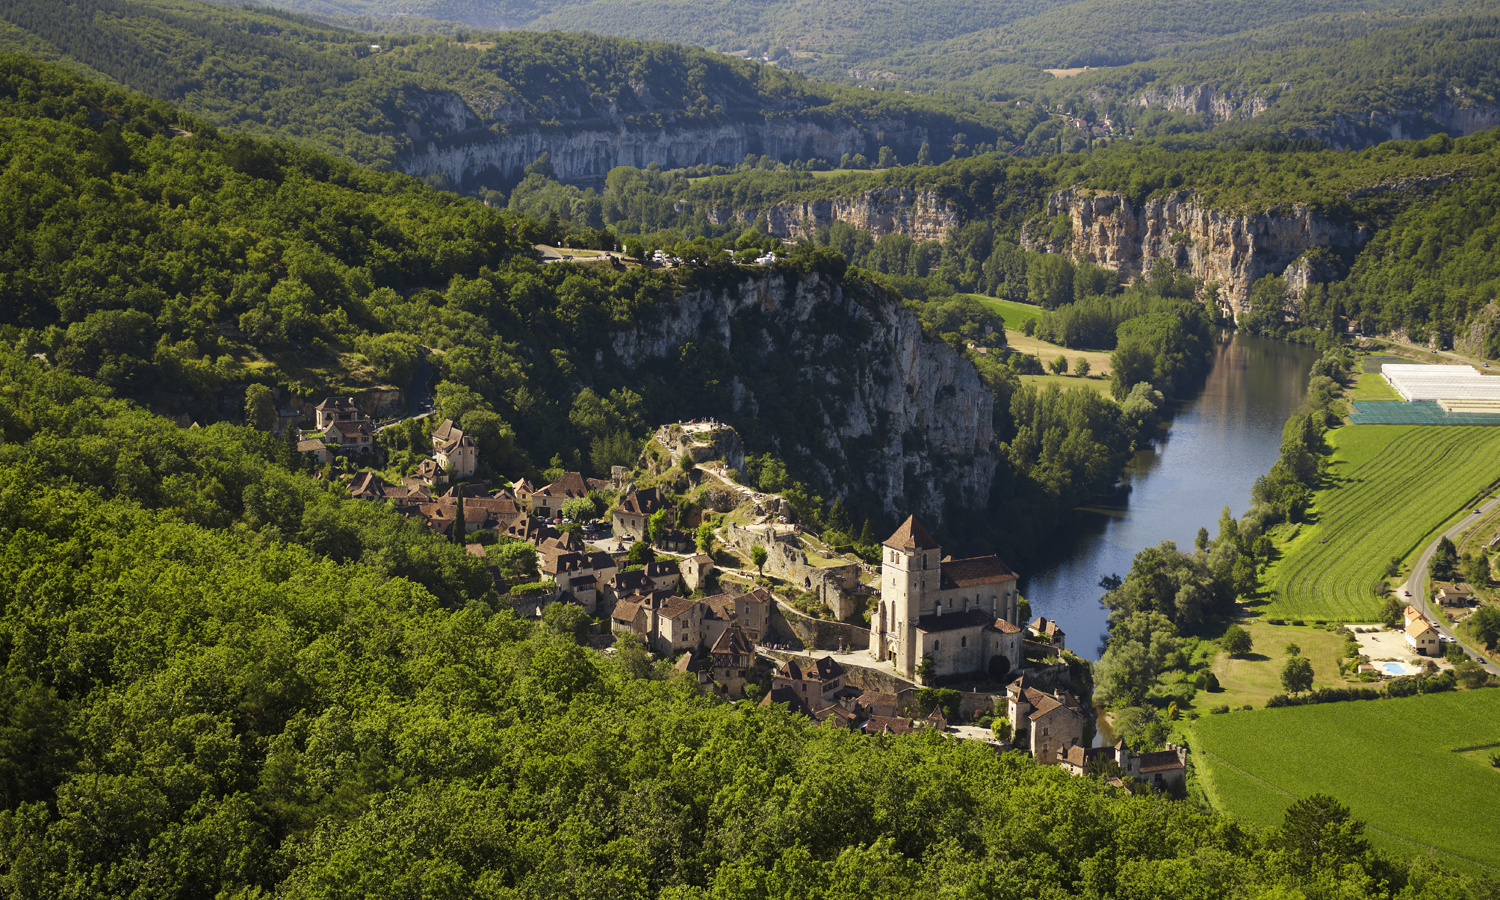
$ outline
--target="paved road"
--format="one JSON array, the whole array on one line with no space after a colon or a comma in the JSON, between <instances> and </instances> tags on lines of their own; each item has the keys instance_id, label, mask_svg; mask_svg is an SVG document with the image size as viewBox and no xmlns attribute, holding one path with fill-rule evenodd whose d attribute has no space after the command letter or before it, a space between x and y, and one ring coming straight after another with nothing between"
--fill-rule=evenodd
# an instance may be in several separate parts
<instances>
[{"instance_id":1,"label":"paved road","mask_svg":"<svg viewBox=\"0 0 1500 900\"><path fill-rule=\"evenodd\" d=\"M1439 350L1434 353L1429 347L1387 338L1380 338L1381 341L1421 352L1426 352L1430 355L1436 355L1448 358L1463 363L1472 365L1478 368L1487 368L1486 362L1482 359L1468 357L1453 351Z\"/></svg>"},{"instance_id":2,"label":"paved road","mask_svg":"<svg viewBox=\"0 0 1500 900\"><path fill-rule=\"evenodd\" d=\"M1471 656L1479 661L1493 674L1500 675L1500 667L1458 637L1442 617L1433 613L1426 598L1429 565L1442 538L1446 537L1457 543L1459 536L1474 526L1491 512L1500 507L1500 497L1489 500L1478 507L1484 515L1468 514L1455 525L1437 538L1427 547L1416 561L1411 575L1401 588L1410 595L1401 597L1425 614L1443 637L1458 640Z\"/></svg>"}]
</instances>

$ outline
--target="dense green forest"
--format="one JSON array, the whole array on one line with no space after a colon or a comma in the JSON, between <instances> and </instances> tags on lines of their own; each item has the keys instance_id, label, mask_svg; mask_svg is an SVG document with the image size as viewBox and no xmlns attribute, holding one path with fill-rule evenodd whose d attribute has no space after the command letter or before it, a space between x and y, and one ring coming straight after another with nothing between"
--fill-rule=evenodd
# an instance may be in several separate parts
<instances>
[{"instance_id":1,"label":"dense green forest","mask_svg":"<svg viewBox=\"0 0 1500 900\"><path fill-rule=\"evenodd\" d=\"M978 743L937 737L870 737L816 725L781 708L720 703L628 654L607 660L549 628L491 608L486 577L462 550L288 466L284 444L245 426L182 430L83 380L8 348L0 350L0 660L0 882L11 896L566 897L891 898L952 892L998 897L1299 895L1421 898L1494 897L1496 887L1422 860L1396 860L1373 851L1346 810L1325 799L1293 806L1283 828L1258 832L1180 802L1126 794Z\"/></svg>"},{"instance_id":2,"label":"dense green forest","mask_svg":"<svg viewBox=\"0 0 1500 900\"><path fill-rule=\"evenodd\" d=\"M310 397L408 381L424 360L433 367L439 408L481 442L483 476L514 478L564 466L603 476L615 464L632 464L648 430L659 422L711 415L736 425L754 453L779 453L807 499L798 513L814 526L840 496L854 523L887 527L880 498L847 491L853 475L811 449L824 446L821 409L783 360L715 345L687 345L669 359L632 369L619 363L610 332L648 324L661 306L688 288L738 285L746 273L722 246L754 235L754 228L713 241L698 235L701 266L667 271L538 265L529 258L532 242L563 238L561 226L436 191L409 177L365 171L304 149L221 134L202 120L20 57L0 60L1 193L14 213L0 237L0 288L8 297L0 327L15 344L127 396L210 421L241 418L244 386L256 382ZM1127 408L1085 392L1022 389L1019 375L1035 358L1002 352L974 358L996 398L996 431L1004 445L994 495L966 503L984 509L985 528L967 527L953 546L1006 546L1022 560L1085 499L1108 487L1134 447L1151 436L1162 394L1146 385ZM874 278L910 287L912 254L890 254L889 275L850 267L843 254L807 241L762 278L833 279L870 304L889 303ZM964 353L975 340L1004 351L999 319L980 305L949 294L912 301L928 332ZM1149 360L1119 391L1125 398L1140 380L1186 377L1207 357L1206 323L1146 339ZM737 376L763 398L759 414L736 412L727 384ZM966 252L994 256L982 228ZM1185 322L1205 323L1200 307Z\"/></svg>"},{"instance_id":3,"label":"dense green forest","mask_svg":"<svg viewBox=\"0 0 1500 900\"><path fill-rule=\"evenodd\" d=\"M184 0L65 0L0 0L0 48L66 62L199 115L222 127L305 144L378 169L400 168L405 155L424 138L462 147L517 130L557 134L577 125L659 127L757 122L794 116L813 122L854 126L869 131L870 153L878 152L883 127L937 135L968 134L974 141L1019 143L1042 120L1040 114L982 103L882 94L808 81L800 75L680 45L653 44L582 34L467 33L455 35L365 35L269 8L234 8ZM502 175L475 172L470 175L499 187ZM914 162L919 146L904 146L891 139Z\"/></svg>"}]
</instances>

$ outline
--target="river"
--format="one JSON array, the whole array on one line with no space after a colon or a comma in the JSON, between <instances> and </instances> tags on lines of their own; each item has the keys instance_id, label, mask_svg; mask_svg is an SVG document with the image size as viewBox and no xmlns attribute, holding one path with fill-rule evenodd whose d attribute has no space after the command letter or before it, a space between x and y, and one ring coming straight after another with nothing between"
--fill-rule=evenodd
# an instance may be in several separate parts
<instances>
[{"instance_id":1,"label":"river","mask_svg":"<svg viewBox=\"0 0 1500 900\"><path fill-rule=\"evenodd\" d=\"M1170 425L1153 447L1137 453L1122 480L1131 488L1120 499L1079 510L1070 537L1064 536L1021 574L1020 593L1030 601L1033 614L1057 620L1066 633L1068 648L1090 659L1098 659L1107 630L1107 614L1100 601L1099 579L1110 574L1126 575L1137 551L1169 539L1190 548L1200 526L1215 534L1221 509L1227 504L1238 518L1248 509L1252 485L1278 458L1282 427L1303 397L1316 351L1308 347L1237 334L1219 346L1211 369L1199 391L1170 405Z\"/></svg>"}]
</instances>

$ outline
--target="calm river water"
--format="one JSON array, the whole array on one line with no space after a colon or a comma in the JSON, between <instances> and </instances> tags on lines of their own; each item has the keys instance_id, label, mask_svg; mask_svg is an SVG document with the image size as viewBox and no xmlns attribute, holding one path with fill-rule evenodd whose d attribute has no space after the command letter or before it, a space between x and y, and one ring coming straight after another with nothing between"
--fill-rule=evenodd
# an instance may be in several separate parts
<instances>
[{"instance_id":1,"label":"calm river water","mask_svg":"<svg viewBox=\"0 0 1500 900\"><path fill-rule=\"evenodd\" d=\"M1112 573L1125 577L1138 550L1169 539L1190 548L1200 525L1216 534L1219 513L1226 504L1237 517L1245 513L1254 481L1267 472L1278 456L1282 426L1303 396L1316 351L1311 348L1236 334L1229 342L1220 344L1215 362L1200 391L1172 405L1170 427L1153 448L1138 453L1123 479L1132 489L1120 495L1119 505L1100 505L1079 511L1071 538L1063 535L1052 552L1034 561L1022 575L1020 587L1035 614L1057 620L1067 634L1067 647L1088 658L1097 659L1107 632L1107 615L1100 602L1099 579Z\"/></svg>"}]
</instances>

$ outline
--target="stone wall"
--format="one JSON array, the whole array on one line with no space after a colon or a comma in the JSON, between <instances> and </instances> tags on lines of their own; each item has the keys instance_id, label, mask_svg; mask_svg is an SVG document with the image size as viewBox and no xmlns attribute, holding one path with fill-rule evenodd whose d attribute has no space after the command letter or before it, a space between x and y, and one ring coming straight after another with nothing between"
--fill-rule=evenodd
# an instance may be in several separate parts
<instances>
[{"instance_id":1,"label":"stone wall","mask_svg":"<svg viewBox=\"0 0 1500 900\"><path fill-rule=\"evenodd\" d=\"M767 641L797 649L836 650L840 648L840 639L844 649L867 650L870 644L870 631L848 623L811 618L779 602L773 608L769 617Z\"/></svg>"},{"instance_id":2,"label":"stone wall","mask_svg":"<svg viewBox=\"0 0 1500 900\"><path fill-rule=\"evenodd\" d=\"M918 686L891 673L861 666L839 657L837 660L845 670L845 680L848 685L857 689L864 693L882 693L901 694L917 690ZM761 651L778 660L795 660L804 668L812 664L812 658L794 652L784 651L766 651Z\"/></svg>"},{"instance_id":3,"label":"stone wall","mask_svg":"<svg viewBox=\"0 0 1500 900\"><path fill-rule=\"evenodd\" d=\"M849 562L841 565L821 566L811 564L795 533L784 531L779 532L770 526L742 526L727 522L723 530L726 544L748 557L752 547L757 545L766 547L768 557L764 569L767 573L784 579L797 589L817 594L823 604L833 611L835 618L842 620L854 612L855 600L851 594L859 588L859 564Z\"/></svg>"}]
</instances>

